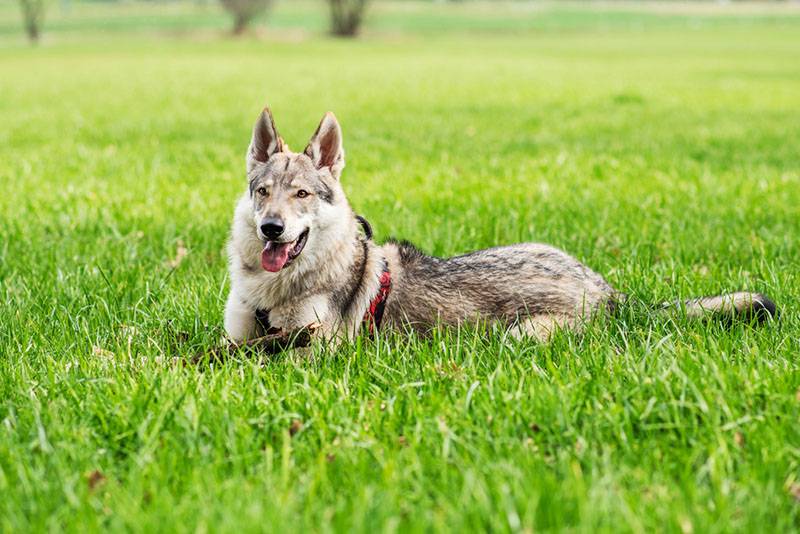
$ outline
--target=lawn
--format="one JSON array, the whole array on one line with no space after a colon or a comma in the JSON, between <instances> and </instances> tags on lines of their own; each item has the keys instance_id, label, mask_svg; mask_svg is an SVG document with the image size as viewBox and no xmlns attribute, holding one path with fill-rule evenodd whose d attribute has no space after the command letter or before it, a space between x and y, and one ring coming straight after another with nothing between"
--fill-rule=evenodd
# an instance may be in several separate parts
<instances>
[{"instance_id":1,"label":"lawn","mask_svg":"<svg viewBox=\"0 0 800 534\"><path fill-rule=\"evenodd\" d=\"M127 4L119 25L111 8L74 5L72 15L51 17L52 30L38 48L24 46L8 4L0 12L0 526L4 531L84 530L253 531L563 530L576 531L796 531L800 524L800 11L729 7L597 7L502 4L380 4L361 40L333 41L320 34L325 18L303 16L315 6L282 4L256 35L234 41L221 35L227 21L213 6L168 8L195 17L201 30L190 31L173 12ZM219 342L227 281L224 249L234 202L245 189L244 154L252 124L264 103L271 105L280 131L294 149L302 148L325 111L333 109L343 126L348 165L342 177L355 209L371 221L378 240L398 235L439 256L528 239L559 245L604 275L617 287L646 302L746 288L770 294L783 310L781 321L759 329L687 322L631 313L614 323L593 325L584 336L561 334L548 346L463 331L439 331L429 338L379 336L330 351L317 346L311 359L292 355L193 365L187 360ZM95 8L102 24L86 22Z\"/></svg>"}]
</instances>

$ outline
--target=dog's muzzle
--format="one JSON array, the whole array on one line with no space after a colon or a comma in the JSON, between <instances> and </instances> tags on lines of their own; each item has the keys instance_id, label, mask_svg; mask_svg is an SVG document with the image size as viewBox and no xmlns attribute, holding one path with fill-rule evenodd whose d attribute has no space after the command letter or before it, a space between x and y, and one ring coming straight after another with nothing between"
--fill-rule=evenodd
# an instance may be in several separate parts
<instances>
[{"instance_id":1,"label":"dog's muzzle","mask_svg":"<svg viewBox=\"0 0 800 534\"><path fill-rule=\"evenodd\" d=\"M273 240L268 240L261 254L261 264L263 269L270 272L277 272L289 265L302 251L307 241L309 229L305 229L295 241L281 242Z\"/></svg>"}]
</instances>

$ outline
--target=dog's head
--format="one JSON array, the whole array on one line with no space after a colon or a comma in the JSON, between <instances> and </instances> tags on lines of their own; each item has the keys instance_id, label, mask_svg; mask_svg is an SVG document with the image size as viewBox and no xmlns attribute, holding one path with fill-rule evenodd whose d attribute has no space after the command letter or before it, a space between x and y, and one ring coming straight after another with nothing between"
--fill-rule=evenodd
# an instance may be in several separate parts
<instances>
[{"instance_id":1,"label":"dog's head","mask_svg":"<svg viewBox=\"0 0 800 534\"><path fill-rule=\"evenodd\" d=\"M349 211L339 180L344 164L341 129L333 113L326 113L303 153L292 153L278 134L270 110L265 108L255 125L247 156L247 168L250 196L257 237L264 243L261 259L262 268L271 272L278 272L300 256L307 244L320 241L324 234L332 231L345 210Z\"/></svg>"}]
</instances>

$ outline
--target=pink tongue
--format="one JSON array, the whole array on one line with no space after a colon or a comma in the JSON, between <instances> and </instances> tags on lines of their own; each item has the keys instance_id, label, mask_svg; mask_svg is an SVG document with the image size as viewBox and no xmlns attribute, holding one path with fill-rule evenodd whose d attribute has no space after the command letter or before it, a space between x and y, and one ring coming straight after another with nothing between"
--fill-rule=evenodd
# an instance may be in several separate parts
<instances>
[{"instance_id":1,"label":"pink tongue","mask_svg":"<svg viewBox=\"0 0 800 534\"><path fill-rule=\"evenodd\" d=\"M287 262L290 250L293 243L277 243L269 241L263 251L262 250L261 261L263 269L272 272L277 272L281 270Z\"/></svg>"}]
</instances>

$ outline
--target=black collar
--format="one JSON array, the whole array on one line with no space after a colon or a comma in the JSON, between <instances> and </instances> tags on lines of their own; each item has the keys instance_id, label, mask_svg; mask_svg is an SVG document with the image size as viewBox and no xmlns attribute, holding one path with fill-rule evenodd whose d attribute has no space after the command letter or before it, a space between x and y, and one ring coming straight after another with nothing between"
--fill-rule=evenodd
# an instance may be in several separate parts
<instances>
[{"instance_id":1,"label":"black collar","mask_svg":"<svg viewBox=\"0 0 800 534\"><path fill-rule=\"evenodd\" d=\"M363 217L359 215L356 215L355 218L361 225L364 231L367 240L372 240L373 235L373 231L371 226L369 222Z\"/></svg>"}]
</instances>

